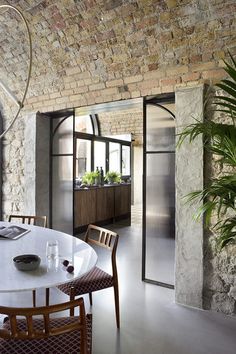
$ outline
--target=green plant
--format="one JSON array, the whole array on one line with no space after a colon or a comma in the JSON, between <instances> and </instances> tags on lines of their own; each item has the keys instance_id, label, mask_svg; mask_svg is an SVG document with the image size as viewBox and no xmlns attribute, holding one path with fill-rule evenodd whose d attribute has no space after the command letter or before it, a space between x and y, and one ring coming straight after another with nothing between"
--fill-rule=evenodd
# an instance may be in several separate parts
<instances>
[{"instance_id":1,"label":"green plant","mask_svg":"<svg viewBox=\"0 0 236 354\"><path fill-rule=\"evenodd\" d=\"M95 184L95 179L99 177L99 171L92 171L90 172L86 172L82 178L82 181L84 184L91 185Z\"/></svg>"},{"instance_id":2,"label":"green plant","mask_svg":"<svg viewBox=\"0 0 236 354\"><path fill-rule=\"evenodd\" d=\"M113 183L120 183L121 181L121 176L118 172L114 171L108 171L105 176L105 180L108 182Z\"/></svg>"},{"instance_id":3,"label":"green plant","mask_svg":"<svg viewBox=\"0 0 236 354\"><path fill-rule=\"evenodd\" d=\"M198 208L195 218L198 218L204 214L206 225L208 228L213 213L216 213L217 220L212 226L218 235L217 241L221 249L228 244L236 241L236 176L235 172L236 162L236 127L235 123L236 115L236 62L230 54L232 60L232 64L225 62L225 70L230 78L223 80L215 86L223 90L223 95L214 95L212 104L214 112L223 112L225 117L231 118L232 124L217 123L205 118L203 122L198 121L186 127L179 135L178 145L181 146L182 142L188 137L190 142L194 141L196 137L202 134L204 146L208 152L217 156L216 164L219 164L223 172L227 170L227 172L216 178L210 178L206 186L203 190L192 192L186 196L187 203L197 200L202 202L202 206Z\"/></svg>"}]
</instances>

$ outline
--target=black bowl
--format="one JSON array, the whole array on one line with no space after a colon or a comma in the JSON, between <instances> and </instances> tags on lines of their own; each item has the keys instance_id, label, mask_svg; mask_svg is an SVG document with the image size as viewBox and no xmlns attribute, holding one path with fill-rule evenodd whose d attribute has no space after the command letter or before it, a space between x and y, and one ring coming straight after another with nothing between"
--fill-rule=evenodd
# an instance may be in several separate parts
<instances>
[{"instance_id":1,"label":"black bowl","mask_svg":"<svg viewBox=\"0 0 236 354\"><path fill-rule=\"evenodd\" d=\"M19 255L13 258L13 260L15 267L19 270L25 271L29 271L37 269L39 267L41 260L41 259L39 256L31 254L27 254L23 255Z\"/></svg>"}]
</instances>

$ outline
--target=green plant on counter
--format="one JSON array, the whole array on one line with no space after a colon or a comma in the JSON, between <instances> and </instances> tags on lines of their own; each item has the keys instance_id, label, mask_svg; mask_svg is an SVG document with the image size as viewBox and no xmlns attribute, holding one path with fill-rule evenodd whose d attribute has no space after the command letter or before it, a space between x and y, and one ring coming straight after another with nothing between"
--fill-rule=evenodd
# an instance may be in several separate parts
<instances>
[{"instance_id":1,"label":"green plant on counter","mask_svg":"<svg viewBox=\"0 0 236 354\"><path fill-rule=\"evenodd\" d=\"M105 181L107 181L109 183L121 183L121 177L120 173L119 173L115 171L108 171L105 176Z\"/></svg>"},{"instance_id":2,"label":"green plant on counter","mask_svg":"<svg viewBox=\"0 0 236 354\"><path fill-rule=\"evenodd\" d=\"M99 171L92 171L90 172L86 172L82 178L82 183L89 185L94 185L96 180L100 176Z\"/></svg>"},{"instance_id":3,"label":"green plant on counter","mask_svg":"<svg viewBox=\"0 0 236 354\"><path fill-rule=\"evenodd\" d=\"M217 218L213 228L217 231L218 235L217 241L221 249L229 243L235 243L236 241L236 146L236 62L230 54L232 61L232 65L226 62L225 70L230 78L223 80L216 86L223 90L223 94L214 96L214 111L219 111L224 113L226 117L230 117L232 124L216 123L206 118L203 122L198 121L186 127L180 135L178 145L181 145L183 141L188 137L189 141L193 142L197 136L203 134L204 147L212 154L217 156L216 164L219 164L223 171L228 171L216 178L211 178L206 186L203 190L193 192L187 195L187 201L190 202L197 200L202 202L202 206L199 207L196 216L198 218L204 215L207 227L212 220L211 217L215 212Z\"/></svg>"}]
</instances>

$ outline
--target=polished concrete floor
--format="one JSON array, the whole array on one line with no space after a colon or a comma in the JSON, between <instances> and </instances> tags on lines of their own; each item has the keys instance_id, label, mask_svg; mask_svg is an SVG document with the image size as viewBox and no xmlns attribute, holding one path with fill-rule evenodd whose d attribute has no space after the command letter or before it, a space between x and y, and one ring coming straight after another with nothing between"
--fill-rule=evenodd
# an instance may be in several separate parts
<instances>
[{"instance_id":1,"label":"polished concrete floor","mask_svg":"<svg viewBox=\"0 0 236 354\"><path fill-rule=\"evenodd\" d=\"M130 227L119 225L112 226L120 235L117 257L118 263L120 287L121 329L116 330L113 295L112 289L103 290L94 294L93 299L93 354L236 354L236 318L225 316L221 314L189 308L174 304L174 290L168 289L145 283L141 281L141 228L134 225ZM31 302L31 293L23 294L0 294L1 304L28 306ZM51 293L51 302L55 303L68 299L58 291L53 289ZM38 292L38 304L42 304L44 300L42 292ZM100 253L101 258L100 263L106 267L108 263ZM85 296L87 310L90 311L87 296Z\"/></svg>"}]
</instances>

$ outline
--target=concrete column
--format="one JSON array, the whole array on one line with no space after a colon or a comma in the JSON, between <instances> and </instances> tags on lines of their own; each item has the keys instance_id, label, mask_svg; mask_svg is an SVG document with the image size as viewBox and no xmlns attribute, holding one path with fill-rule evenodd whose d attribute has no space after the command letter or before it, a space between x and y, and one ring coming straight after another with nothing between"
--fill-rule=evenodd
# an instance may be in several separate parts
<instances>
[{"instance_id":1,"label":"concrete column","mask_svg":"<svg viewBox=\"0 0 236 354\"><path fill-rule=\"evenodd\" d=\"M196 204L193 206L186 204L183 198L186 194L203 188L203 149L202 138L198 137L191 145L186 139L181 147L177 149L176 154L176 258L175 281L175 292L176 302L190 306L202 308L203 298L202 300L203 284L203 220L197 221L193 220L193 215L197 208ZM177 132L182 131L183 127L194 122L194 117L201 121L203 118L203 102L204 86L200 85L195 87L183 88L178 88L176 92L176 110Z\"/></svg>"},{"instance_id":2,"label":"concrete column","mask_svg":"<svg viewBox=\"0 0 236 354\"><path fill-rule=\"evenodd\" d=\"M29 114L26 118L25 131L25 145L24 143L25 150L24 159L25 163L24 167L25 177L25 183L24 204L24 210L21 214L36 215L36 187L35 183L36 179L36 168L35 164L36 148L36 116L34 112L33 114Z\"/></svg>"},{"instance_id":3,"label":"concrete column","mask_svg":"<svg viewBox=\"0 0 236 354\"><path fill-rule=\"evenodd\" d=\"M49 126L49 119L38 113L36 114L31 114L27 116L27 121L25 131L25 198L24 202L25 208L24 213L31 215L45 215L49 218L49 140L50 129Z\"/></svg>"}]
</instances>

